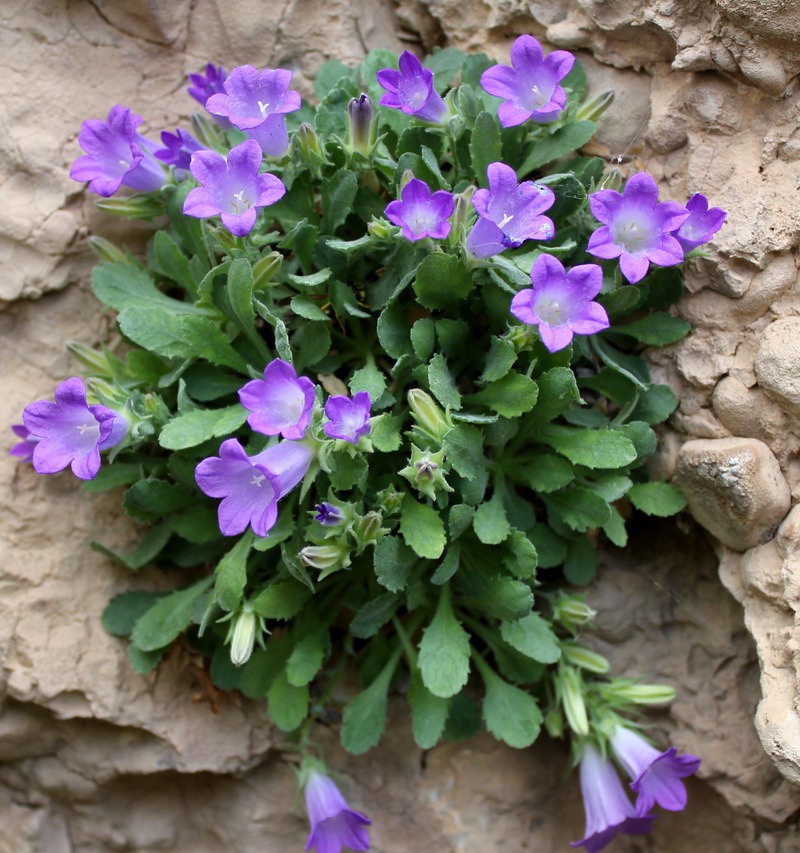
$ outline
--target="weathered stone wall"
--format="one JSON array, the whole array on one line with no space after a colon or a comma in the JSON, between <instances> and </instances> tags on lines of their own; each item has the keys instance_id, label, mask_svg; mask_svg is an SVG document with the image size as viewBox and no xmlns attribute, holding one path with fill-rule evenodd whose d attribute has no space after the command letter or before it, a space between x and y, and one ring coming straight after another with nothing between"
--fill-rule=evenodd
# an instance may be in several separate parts
<instances>
[{"instance_id":1,"label":"weathered stone wall","mask_svg":"<svg viewBox=\"0 0 800 853\"><path fill-rule=\"evenodd\" d=\"M642 129L636 162L660 180L662 196L681 200L700 190L731 214L714 243L717 260L693 263L681 311L696 327L687 341L653 355L654 369L682 400L658 462L667 473L679 472L697 516L716 538L717 558L697 533L668 524L648 528L624 555L610 551L592 597L604 613L596 641L620 672L678 684L679 700L656 720L656 733L705 758L687 813L660 817L651 839L617 841L616 850L795 853L800 843L792 818L800 803L797 788L777 774L756 733L784 776L800 782L800 720L797 716L800 590L800 518L788 506L800 496L800 469L797 462L800 346L796 252L800 237L800 136L794 79L800 67L800 7L791 2L652 0L396 0L274 0L125 0L6 0L0 9L0 49L6 73L0 125L0 381L3 430L74 369L64 355L63 340L106 341L114 330L87 292L89 232L139 247L147 235L95 211L91 199L67 177L80 122L121 102L143 115L150 135L185 120L194 103L183 93L183 76L208 62L293 67L305 92L316 67L328 56L355 63L370 47L448 44L488 50L505 60L513 36L527 31L555 46L579 51L598 89L614 86L619 94L602 131L608 153L620 153ZM293 774L259 706L215 691L189 650L177 649L158 672L144 679L129 670L122 644L104 633L98 616L111 594L133 586L159 587L156 571L134 578L87 548L90 538L125 546L137 533L118 508L78 491L69 474L43 478L0 457L0 696L0 853L105 853L109 851L196 853L301 850L306 822L293 803ZM398 705L383 746L356 762L339 752L334 731L319 730L350 799L375 819L373 849L380 851L566 850L583 825L577 782L565 779L567 755L556 745L515 753L485 738L420 754Z\"/></svg>"}]
</instances>

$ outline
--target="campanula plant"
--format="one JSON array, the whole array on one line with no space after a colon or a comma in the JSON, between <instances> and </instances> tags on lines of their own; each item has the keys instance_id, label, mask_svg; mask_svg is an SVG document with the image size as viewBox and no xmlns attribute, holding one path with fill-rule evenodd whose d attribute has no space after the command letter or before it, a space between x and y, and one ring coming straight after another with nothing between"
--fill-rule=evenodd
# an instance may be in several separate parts
<instances>
[{"instance_id":1,"label":"campanula plant","mask_svg":"<svg viewBox=\"0 0 800 853\"><path fill-rule=\"evenodd\" d=\"M179 636L211 660L211 679L266 705L269 716L298 752L311 827L307 848L327 853L369 849L369 818L347 804L309 737L315 719L341 713L341 743L353 754L365 753L382 739L389 690L406 695L414 738L421 749L472 735L480 726L513 748L528 748L542 733L570 741L586 805L587 829L579 845L598 852L617 834L648 832L656 805L672 811L686 806L684 778L697 771L700 759L651 745L637 730L637 707L670 701L672 689L614 677L609 662L581 642L595 615L579 590L597 574L596 542L623 548L631 510L668 517L684 508L683 497L671 483L651 482L643 466L676 402L670 388L652 381L642 347L674 343L689 327L668 308L682 296L682 260L718 232L726 215L698 193L686 203L659 200L656 182L642 171L615 188L602 160L580 154L611 98L608 92L585 103L586 77L576 58L522 35L511 47L511 66L449 48L424 59L375 50L355 69L330 61L318 70L315 104L303 104L287 69L215 66L190 76L189 94L203 107L188 129L162 132L162 147L138 132L143 120L122 105L82 125L73 176L103 198L102 209L158 224L144 260L99 240L93 292L115 315L125 346L118 351L69 345L85 370L24 410L10 453L42 475L70 469L94 491L124 486L124 510L144 526L141 546L127 555L101 549L130 568L179 566L182 585L171 591L125 593L113 599L102 617L109 632L128 639L133 668L149 673ZM334 686L345 670L361 689L344 706ZM630 777L634 803L614 768L614 759Z\"/></svg>"}]
</instances>

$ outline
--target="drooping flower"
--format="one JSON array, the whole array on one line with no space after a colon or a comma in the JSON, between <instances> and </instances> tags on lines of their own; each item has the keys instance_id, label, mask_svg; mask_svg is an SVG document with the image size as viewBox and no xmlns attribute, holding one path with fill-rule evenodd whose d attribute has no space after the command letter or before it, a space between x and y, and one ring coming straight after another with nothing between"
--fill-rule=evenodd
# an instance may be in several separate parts
<instances>
[{"instance_id":1,"label":"drooping flower","mask_svg":"<svg viewBox=\"0 0 800 853\"><path fill-rule=\"evenodd\" d=\"M224 85L224 93L213 94L206 103L207 110L214 115L226 117L235 126L257 141L266 154L273 157L280 157L287 151L289 143L285 114L300 109L301 101L299 92L289 89L294 74L285 69L265 69L260 72L250 64L233 68Z\"/></svg>"},{"instance_id":2,"label":"drooping flower","mask_svg":"<svg viewBox=\"0 0 800 853\"><path fill-rule=\"evenodd\" d=\"M345 846L356 851L369 851L369 837L366 827L372 823L365 815L350 808L333 780L316 770L311 770L305 788L305 798L311 829L305 848L306 852L314 849L319 853L340 853Z\"/></svg>"},{"instance_id":3,"label":"drooping flower","mask_svg":"<svg viewBox=\"0 0 800 853\"><path fill-rule=\"evenodd\" d=\"M433 86L433 71L423 67L419 59L408 51L404 51L399 58L399 71L394 69L383 69L377 72L377 81L387 92L381 97L380 104L392 108L399 109L404 113L433 124L444 124L449 114L448 107Z\"/></svg>"},{"instance_id":4,"label":"drooping flower","mask_svg":"<svg viewBox=\"0 0 800 853\"><path fill-rule=\"evenodd\" d=\"M345 517L341 509L329 502L324 501L314 506L315 514L314 519L324 526L329 527L338 526Z\"/></svg>"},{"instance_id":5,"label":"drooping flower","mask_svg":"<svg viewBox=\"0 0 800 853\"><path fill-rule=\"evenodd\" d=\"M101 405L88 405L85 385L79 377L73 377L61 383L54 392L55 402L43 400L32 403L26 407L23 413L24 425L29 434L26 441L36 441L31 454L36 473L45 474L55 473L69 466L74 474L81 479L90 480L95 477L101 465L100 452L119 444L127 433L129 424L124 415Z\"/></svg>"},{"instance_id":6,"label":"drooping flower","mask_svg":"<svg viewBox=\"0 0 800 853\"><path fill-rule=\"evenodd\" d=\"M603 259L619 258L621 272L630 283L636 283L646 275L650 262L663 266L671 266L683 262L683 248L672 232L678 230L690 214L686 208L674 202L658 202L658 186L653 178L643 171L634 175L627 181L622 194L612 189L600 190L589 197L591 212L603 225L592 233L587 246L587 252Z\"/></svg>"},{"instance_id":7,"label":"drooping flower","mask_svg":"<svg viewBox=\"0 0 800 853\"><path fill-rule=\"evenodd\" d=\"M493 66L481 75L481 87L490 94L504 99L498 110L498 116L503 127L516 126L529 119L541 123L554 121L565 107L566 93L559 84L571 70L575 60L574 56L566 51L557 50L544 57L540 43L530 35L523 35L516 39L511 49L511 66L500 64Z\"/></svg>"},{"instance_id":8,"label":"drooping flower","mask_svg":"<svg viewBox=\"0 0 800 853\"><path fill-rule=\"evenodd\" d=\"M218 509L218 520L221 533L226 536L240 535L250 525L257 536L266 537L277 520L277 502L296 486L306 474L314 457L314 449L301 441L283 441L250 458L237 439L227 439L220 447L219 456L206 458L195 467L195 479L200 489L210 497L223 499Z\"/></svg>"},{"instance_id":9,"label":"drooping flower","mask_svg":"<svg viewBox=\"0 0 800 853\"><path fill-rule=\"evenodd\" d=\"M472 203L479 217L467 238L467 250L477 258L486 258L499 253L508 248L516 248L528 239L551 240L556 232L551 218L541 215L555 203L555 195L549 188L530 181L518 182L514 170L509 166L500 162L489 164L487 171L489 189L479 189L472 195Z\"/></svg>"},{"instance_id":10,"label":"drooping flower","mask_svg":"<svg viewBox=\"0 0 800 853\"><path fill-rule=\"evenodd\" d=\"M298 377L292 365L280 359L275 359L265 367L263 380L252 380L240 389L239 398L242 405L250 412L247 421L252 429L266 435L281 435L287 439L301 439L310 423L314 404L314 383L306 377Z\"/></svg>"},{"instance_id":11,"label":"drooping flower","mask_svg":"<svg viewBox=\"0 0 800 853\"><path fill-rule=\"evenodd\" d=\"M223 223L230 232L237 236L246 236L252 229L256 220L258 208L273 204L285 195L286 188L280 179L270 173L258 174L263 159L261 149L255 140L246 140L230 150L227 159L216 151L204 150L196 152L192 157L190 167L191 173L201 186L190 191L185 200L183 211L185 215L202 218L220 215Z\"/></svg>"},{"instance_id":12,"label":"drooping flower","mask_svg":"<svg viewBox=\"0 0 800 853\"><path fill-rule=\"evenodd\" d=\"M228 75L223 66L216 66L212 62L208 62L203 73L188 74L190 85L187 89L188 94L204 107L212 95L224 92L224 83Z\"/></svg>"},{"instance_id":13,"label":"drooping flower","mask_svg":"<svg viewBox=\"0 0 800 853\"><path fill-rule=\"evenodd\" d=\"M628 799L613 764L608 760L604 760L598 750L592 744L585 744L580 763L580 782L586 816L586 831L583 839L570 843L573 847L584 846L589 853L598 853L619 834L647 834L656 815L640 815Z\"/></svg>"},{"instance_id":14,"label":"drooping flower","mask_svg":"<svg viewBox=\"0 0 800 853\"><path fill-rule=\"evenodd\" d=\"M686 205L689 215L674 234L683 249L686 253L709 241L715 233L719 231L727 215L725 211L720 208L708 208L708 198L700 193L696 193L688 201Z\"/></svg>"},{"instance_id":15,"label":"drooping flower","mask_svg":"<svg viewBox=\"0 0 800 853\"><path fill-rule=\"evenodd\" d=\"M449 219L454 209L454 199L452 194L443 190L438 190L432 194L427 184L419 179L413 178L404 185L401 191L401 200L394 200L386 206L386 216L394 224L402 227L404 237L410 241L420 240L426 237L437 239L447 238L451 228Z\"/></svg>"},{"instance_id":16,"label":"drooping flower","mask_svg":"<svg viewBox=\"0 0 800 853\"><path fill-rule=\"evenodd\" d=\"M610 324L606 311L600 303L592 301L602 288L602 269L596 264L577 265L568 270L554 257L544 254L536 258L531 273L533 287L522 290L515 295L511 304L511 313L523 323L538 326L539 334L544 345L551 353L561 350L571 342L574 334L593 334L608 328Z\"/></svg>"},{"instance_id":17,"label":"drooping flower","mask_svg":"<svg viewBox=\"0 0 800 853\"><path fill-rule=\"evenodd\" d=\"M10 448L9 454L17 458L22 462L32 462L33 456L33 450L40 439L32 436L27 428L22 424L14 424L10 426L13 433L22 440Z\"/></svg>"},{"instance_id":18,"label":"drooping flower","mask_svg":"<svg viewBox=\"0 0 800 853\"><path fill-rule=\"evenodd\" d=\"M642 816L650 811L655 803L670 811L679 811L686 807L687 793L682 779L692 775L697 771L701 762L695 755L679 755L676 748L672 747L661 753L634 731L620 725L611 736L611 746L617 759L632 779L631 788L637 793L636 812Z\"/></svg>"},{"instance_id":19,"label":"drooping flower","mask_svg":"<svg viewBox=\"0 0 800 853\"><path fill-rule=\"evenodd\" d=\"M369 392L363 391L355 394L352 399L342 395L331 396L326 403L324 411L329 420L324 426L324 431L329 438L340 439L356 444L362 436L368 435L371 428L369 423L371 403Z\"/></svg>"},{"instance_id":20,"label":"drooping flower","mask_svg":"<svg viewBox=\"0 0 800 853\"><path fill-rule=\"evenodd\" d=\"M107 121L97 120L87 120L82 123L78 141L86 154L76 159L70 170L70 177L77 181L89 181L90 190L103 197L110 197L123 185L142 192L157 191L165 182L165 172L152 155L158 144L140 135L137 130L143 119L126 108L116 104L109 112Z\"/></svg>"},{"instance_id":21,"label":"drooping flower","mask_svg":"<svg viewBox=\"0 0 800 853\"><path fill-rule=\"evenodd\" d=\"M167 165L174 166L177 170L188 171L190 167L191 157L196 152L202 150L203 146L190 134L178 127L174 134L167 131L161 131L161 140L165 147L154 151L154 155Z\"/></svg>"}]
</instances>

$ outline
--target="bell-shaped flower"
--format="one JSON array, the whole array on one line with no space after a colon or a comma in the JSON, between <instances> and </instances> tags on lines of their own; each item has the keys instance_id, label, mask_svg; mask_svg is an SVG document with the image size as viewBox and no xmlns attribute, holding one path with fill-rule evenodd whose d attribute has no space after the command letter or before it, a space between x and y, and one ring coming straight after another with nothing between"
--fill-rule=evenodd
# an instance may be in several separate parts
<instances>
[{"instance_id":1,"label":"bell-shaped flower","mask_svg":"<svg viewBox=\"0 0 800 853\"><path fill-rule=\"evenodd\" d=\"M76 159L70 170L70 177L77 181L89 181L90 190L104 197L110 197L123 185L141 192L156 191L164 185L166 176L164 170L151 154L158 144L138 134L137 129L143 119L120 105L111 108L106 122L99 120L87 120L82 123L78 141L86 154Z\"/></svg>"},{"instance_id":2,"label":"bell-shaped flower","mask_svg":"<svg viewBox=\"0 0 800 853\"><path fill-rule=\"evenodd\" d=\"M507 248L516 248L526 240L533 239L546 241L552 239L555 234L555 228L551 218L541 215L555 203L555 195L549 188L530 181L518 182L515 171L509 166L499 161L489 165L487 169L489 189L478 189L473 195L471 201L479 217L467 238L467 249L475 258L486 258L500 253Z\"/></svg>"},{"instance_id":3,"label":"bell-shaped flower","mask_svg":"<svg viewBox=\"0 0 800 853\"><path fill-rule=\"evenodd\" d=\"M361 437L369 434L371 428L370 423L370 414L371 402L369 392L362 391L355 394L352 399L342 395L331 396L326 403L324 411L329 420L323 427L325 434L332 439L341 439L356 445Z\"/></svg>"},{"instance_id":4,"label":"bell-shaped flower","mask_svg":"<svg viewBox=\"0 0 800 853\"><path fill-rule=\"evenodd\" d=\"M516 39L511 48L511 66L499 64L487 69L481 76L481 86L489 94L504 99L498 110L499 121L505 127L517 126L529 119L540 123L551 122L558 118L566 103L566 93L559 84L570 71L576 58L569 52L557 50L544 57L540 43L530 35L522 35Z\"/></svg>"},{"instance_id":5,"label":"bell-shaped flower","mask_svg":"<svg viewBox=\"0 0 800 853\"><path fill-rule=\"evenodd\" d=\"M24 425L28 432L27 442L36 441L32 451L32 464L37 473L46 474L56 473L69 466L74 474L81 479L90 480L96 476L101 465L100 452L119 444L126 436L129 424L124 415L101 405L88 405L85 385L79 377L73 377L62 382L55 391L55 402L44 400L31 403L23 412Z\"/></svg>"},{"instance_id":6,"label":"bell-shaped flower","mask_svg":"<svg viewBox=\"0 0 800 853\"><path fill-rule=\"evenodd\" d=\"M445 239L452 228L449 219L454 209L454 199L452 194L443 190L438 190L432 194L427 184L419 179L413 178L404 185L401 191L401 199L390 202L386 208L386 216L394 224L402 227L403 236L410 241L415 241L430 237L436 239Z\"/></svg>"},{"instance_id":7,"label":"bell-shaped flower","mask_svg":"<svg viewBox=\"0 0 800 853\"><path fill-rule=\"evenodd\" d=\"M220 447L220 455L202 460L195 468L195 479L201 491L210 497L222 499L218 512L219 528L224 536L240 535L249 525L257 536L266 537L277 520L278 501L300 483L307 472L315 455L313 448L300 441L283 441L250 458L237 439L227 439Z\"/></svg>"},{"instance_id":8,"label":"bell-shaped flower","mask_svg":"<svg viewBox=\"0 0 800 853\"><path fill-rule=\"evenodd\" d=\"M612 189L600 190L589 197L591 212L603 225L592 233L587 246L588 253L604 259L619 258L621 273L631 283L636 283L645 276L651 263L666 267L681 263L685 257L681 245L672 232L677 231L690 215L686 208L674 202L658 202L658 186L653 178L642 171L634 175L627 181L622 194Z\"/></svg>"},{"instance_id":9,"label":"bell-shaped flower","mask_svg":"<svg viewBox=\"0 0 800 853\"><path fill-rule=\"evenodd\" d=\"M377 81L387 92L381 97L380 104L391 108L400 109L403 113L433 124L445 124L449 114L448 107L433 86L433 71L423 67L419 59L408 51L404 51L399 58L399 70L385 68L377 72Z\"/></svg>"},{"instance_id":10,"label":"bell-shaped flower","mask_svg":"<svg viewBox=\"0 0 800 853\"><path fill-rule=\"evenodd\" d=\"M314 519L322 525L326 527L335 527L340 525L345 519L345 513L338 507L328 501L324 501L314 506Z\"/></svg>"},{"instance_id":11,"label":"bell-shaped flower","mask_svg":"<svg viewBox=\"0 0 800 853\"><path fill-rule=\"evenodd\" d=\"M180 172L179 179L183 179L190 168L191 157L194 153L203 149L202 145L190 134L178 127L174 134L167 131L161 131L161 137L162 143L165 147L154 151L154 155L166 165L173 166Z\"/></svg>"},{"instance_id":12,"label":"bell-shaped flower","mask_svg":"<svg viewBox=\"0 0 800 853\"><path fill-rule=\"evenodd\" d=\"M700 193L696 193L690 198L686 205L689 215L674 234L683 249L686 253L709 241L722 226L728 213L720 208L709 208L707 197Z\"/></svg>"},{"instance_id":13,"label":"bell-shaped flower","mask_svg":"<svg viewBox=\"0 0 800 853\"><path fill-rule=\"evenodd\" d=\"M611 746L615 756L632 780L631 787L637 794L636 808L639 814L643 815L650 811L655 803L668 811L679 811L686 807L687 797L685 785L681 780L694 774L700 766L700 759L693 755L679 755L676 748L672 747L661 753L635 731L620 725L611 736Z\"/></svg>"},{"instance_id":14,"label":"bell-shaped flower","mask_svg":"<svg viewBox=\"0 0 800 853\"><path fill-rule=\"evenodd\" d=\"M11 427L12 432L22 440L10 448L9 454L15 457L21 462L32 463L34 449L39 440L30 434L29 430L22 424L13 424Z\"/></svg>"},{"instance_id":15,"label":"bell-shaped flower","mask_svg":"<svg viewBox=\"0 0 800 853\"><path fill-rule=\"evenodd\" d=\"M568 346L575 334L593 334L608 328L610 324L606 311L600 303L593 301L602 288L602 269L596 264L577 265L568 270L554 257L544 254L536 258L531 273L533 287L519 291L512 300L510 312L523 323L537 326L541 340L548 351L555 352Z\"/></svg>"},{"instance_id":16,"label":"bell-shaped flower","mask_svg":"<svg viewBox=\"0 0 800 853\"><path fill-rule=\"evenodd\" d=\"M215 65L209 61L203 73L188 74L190 85L187 89L188 94L204 107L211 96L220 93L224 93L224 83L228 76L224 67ZM233 126L227 118L215 115L214 117L218 125L228 131Z\"/></svg>"},{"instance_id":17,"label":"bell-shaped flower","mask_svg":"<svg viewBox=\"0 0 800 853\"><path fill-rule=\"evenodd\" d=\"M306 377L298 377L292 365L280 359L275 359L265 367L263 380L252 380L240 389L239 398L242 405L250 412L247 421L252 429L266 435L281 435L287 439L302 439L312 417L314 404L314 383Z\"/></svg>"},{"instance_id":18,"label":"bell-shaped flower","mask_svg":"<svg viewBox=\"0 0 800 853\"><path fill-rule=\"evenodd\" d=\"M340 853L345 846L354 851L369 851L369 836L366 827L372 823L365 815L350 808L336 785L331 778L313 768L309 773L305 788L305 798L311 829L305 848L306 851L315 850L319 853Z\"/></svg>"},{"instance_id":19,"label":"bell-shaped flower","mask_svg":"<svg viewBox=\"0 0 800 853\"><path fill-rule=\"evenodd\" d=\"M224 225L233 235L242 236L249 234L255 224L258 208L273 204L285 195L286 188L280 179L270 173L258 174L262 161L262 150L254 140L246 140L230 150L227 159L215 151L205 150L196 152L191 159L190 169L193 176L201 185L189 192L184 203L183 212L190 217L205 218L220 215Z\"/></svg>"},{"instance_id":20,"label":"bell-shaped flower","mask_svg":"<svg viewBox=\"0 0 800 853\"><path fill-rule=\"evenodd\" d=\"M629 801L612 762L603 759L596 747L587 743L583 748L580 764L580 782L586 816L586 831L583 839L571 843L572 847L584 846L589 853L598 853L619 834L645 834L650 831L655 815L640 815Z\"/></svg>"}]
</instances>

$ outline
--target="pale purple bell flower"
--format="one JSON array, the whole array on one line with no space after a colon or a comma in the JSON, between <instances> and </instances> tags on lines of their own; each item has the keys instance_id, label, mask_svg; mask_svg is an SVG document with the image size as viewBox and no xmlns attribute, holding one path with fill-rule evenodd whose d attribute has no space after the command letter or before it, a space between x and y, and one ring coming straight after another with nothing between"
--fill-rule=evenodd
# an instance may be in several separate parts
<instances>
[{"instance_id":1,"label":"pale purple bell flower","mask_svg":"<svg viewBox=\"0 0 800 853\"><path fill-rule=\"evenodd\" d=\"M56 473L70 466L73 473L81 479L90 480L96 476L101 465L100 452L119 444L126 436L129 424L125 416L104 406L87 404L85 384L79 377L72 377L61 383L55 390L55 402L43 400L28 404L23 413L24 425L29 434L25 441L36 441L32 451L32 464L37 473L44 474Z\"/></svg>"},{"instance_id":2,"label":"pale purple bell flower","mask_svg":"<svg viewBox=\"0 0 800 853\"><path fill-rule=\"evenodd\" d=\"M405 114L432 124L445 124L449 115L448 107L433 86L433 71L423 67L419 59L408 51L404 51L399 58L399 70L389 68L378 71L376 77L380 86L386 90L379 103L383 106L401 110Z\"/></svg>"},{"instance_id":3,"label":"pale purple bell flower","mask_svg":"<svg viewBox=\"0 0 800 853\"><path fill-rule=\"evenodd\" d=\"M239 390L240 403L251 413L246 420L254 431L267 435L280 435L287 439L302 439L313 415L315 385L308 377L298 377L292 365L280 359L275 359L264 368L264 379L251 380Z\"/></svg>"},{"instance_id":4,"label":"pale purple bell flower","mask_svg":"<svg viewBox=\"0 0 800 853\"><path fill-rule=\"evenodd\" d=\"M516 39L511 48L511 66L499 64L487 69L481 76L481 86L488 94L504 99L498 110L498 117L503 127L517 126L529 119L535 122L544 123L554 121L564 109L566 101L566 93L559 84L573 67L575 57L567 51L557 50L544 57L540 43L530 35L522 35Z\"/></svg>"},{"instance_id":5,"label":"pale purple bell flower","mask_svg":"<svg viewBox=\"0 0 800 853\"><path fill-rule=\"evenodd\" d=\"M220 215L224 226L235 236L244 236L250 233L256 221L258 208L271 205L284 196L286 188L280 179L270 173L258 174L263 160L261 148L255 140L246 140L230 150L227 159L216 151L200 150L191 157L190 170L193 176L201 185L189 192L184 203L183 212L190 217L205 218Z\"/></svg>"},{"instance_id":6,"label":"pale purple bell flower","mask_svg":"<svg viewBox=\"0 0 800 853\"><path fill-rule=\"evenodd\" d=\"M192 154L204 148L190 133L178 127L175 133L161 131L161 140L164 147L154 151L154 155L168 166L174 166L179 173L179 180L187 176L190 165Z\"/></svg>"},{"instance_id":7,"label":"pale purple bell flower","mask_svg":"<svg viewBox=\"0 0 800 853\"><path fill-rule=\"evenodd\" d=\"M452 228L449 219L454 209L454 199L452 194L443 190L438 190L432 194L427 184L419 179L413 178L404 185L401 191L401 199L390 202L386 208L386 216L394 224L402 227L403 236L411 242L429 237L436 239L445 239Z\"/></svg>"},{"instance_id":8,"label":"pale purple bell flower","mask_svg":"<svg viewBox=\"0 0 800 853\"><path fill-rule=\"evenodd\" d=\"M673 232L677 231L690 215L686 208L675 202L658 202L658 186L654 179L643 171L634 175L627 181L622 194L612 189L600 190L589 197L591 212L603 225L592 233L587 246L588 253L604 259L618 258L622 275L632 284L641 280L646 274L651 262L663 267L677 265L685 259L683 249Z\"/></svg>"},{"instance_id":9,"label":"pale purple bell flower","mask_svg":"<svg viewBox=\"0 0 800 853\"><path fill-rule=\"evenodd\" d=\"M536 258L531 273L533 287L524 289L517 293L512 300L510 312L523 323L537 326L542 343L551 353L565 348L572 340L574 334L593 334L608 328L610 324L606 311L600 303L592 301L602 288L602 269L596 264L577 265L568 270L555 258L545 253Z\"/></svg>"},{"instance_id":10,"label":"pale purple bell flower","mask_svg":"<svg viewBox=\"0 0 800 853\"><path fill-rule=\"evenodd\" d=\"M350 808L336 785L331 778L315 770L311 770L305 788L305 798L311 828L305 848L306 851L315 850L319 853L340 853L345 846L354 851L368 851L370 845L367 827L372 822L365 815Z\"/></svg>"},{"instance_id":11,"label":"pale purple bell flower","mask_svg":"<svg viewBox=\"0 0 800 853\"><path fill-rule=\"evenodd\" d=\"M22 424L14 424L10 426L13 433L22 440L13 446L9 451L9 455L16 457L21 462L32 463L33 455L33 451L36 445L41 439L31 435L28 429Z\"/></svg>"},{"instance_id":12,"label":"pale purple bell flower","mask_svg":"<svg viewBox=\"0 0 800 853\"><path fill-rule=\"evenodd\" d=\"M371 403L369 392L363 391L355 394L352 399L342 395L331 396L326 403L324 411L329 420L323 427L325 434L332 439L341 439L356 445L361 437L369 434L371 427L369 422Z\"/></svg>"},{"instance_id":13,"label":"pale purple bell flower","mask_svg":"<svg viewBox=\"0 0 800 853\"><path fill-rule=\"evenodd\" d=\"M689 215L673 235L686 253L709 241L721 228L728 214L720 208L709 208L707 197L700 193L696 193L688 201L686 205Z\"/></svg>"},{"instance_id":14,"label":"pale purple bell flower","mask_svg":"<svg viewBox=\"0 0 800 853\"><path fill-rule=\"evenodd\" d=\"M82 123L78 139L79 144L86 154L76 159L70 170L70 177L78 182L88 181L90 190L103 197L111 197L122 185L138 191L149 192L158 190L165 184L166 172L152 156L158 144L138 134L137 129L143 119L125 107L116 104L109 112L107 121L97 120L87 120Z\"/></svg>"},{"instance_id":15,"label":"pale purple bell flower","mask_svg":"<svg viewBox=\"0 0 800 853\"><path fill-rule=\"evenodd\" d=\"M228 76L224 67L215 65L209 61L202 73L195 73L187 75L190 85L187 90L188 94L205 108L208 99L211 95L224 92L224 83Z\"/></svg>"}]
</instances>

